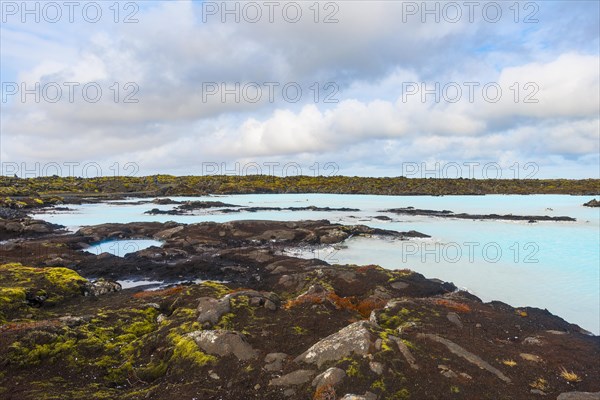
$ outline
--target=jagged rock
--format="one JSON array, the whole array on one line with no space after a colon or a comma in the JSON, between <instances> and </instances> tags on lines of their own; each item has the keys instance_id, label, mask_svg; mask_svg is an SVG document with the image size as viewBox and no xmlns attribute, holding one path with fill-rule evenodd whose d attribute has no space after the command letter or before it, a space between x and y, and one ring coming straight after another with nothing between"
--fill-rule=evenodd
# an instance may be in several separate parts
<instances>
[{"instance_id":1,"label":"jagged rock","mask_svg":"<svg viewBox=\"0 0 600 400\"><path fill-rule=\"evenodd\" d=\"M288 357L288 355L284 353L270 353L265 356L264 362L266 363L264 369L271 372L277 371L281 371L283 368L283 363Z\"/></svg>"},{"instance_id":2,"label":"jagged rock","mask_svg":"<svg viewBox=\"0 0 600 400\"><path fill-rule=\"evenodd\" d=\"M464 328L463 327L463 325L457 313L453 312L449 312L447 315L447 319L455 325L460 329Z\"/></svg>"},{"instance_id":3,"label":"jagged rock","mask_svg":"<svg viewBox=\"0 0 600 400\"><path fill-rule=\"evenodd\" d=\"M289 275L282 275L277 283L281 285L288 288L294 286L298 281L295 276Z\"/></svg>"},{"instance_id":4,"label":"jagged rock","mask_svg":"<svg viewBox=\"0 0 600 400\"><path fill-rule=\"evenodd\" d=\"M531 388L530 393L544 396L548 394L542 391L543 390L536 389L532 389Z\"/></svg>"},{"instance_id":5,"label":"jagged rock","mask_svg":"<svg viewBox=\"0 0 600 400\"><path fill-rule=\"evenodd\" d=\"M158 240L165 240L170 238L175 234L183 230L185 226L179 226L172 228L163 230L158 232L153 235L154 238Z\"/></svg>"},{"instance_id":6,"label":"jagged rock","mask_svg":"<svg viewBox=\"0 0 600 400\"><path fill-rule=\"evenodd\" d=\"M438 365L438 369L440 369L440 373L444 376L451 379L456 378L458 375L448 367L445 365Z\"/></svg>"},{"instance_id":7,"label":"jagged rock","mask_svg":"<svg viewBox=\"0 0 600 400\"><path fill-rule=\"evenodd\" d=\"M70 327L73 327L81 324L87 321L85 319L89 320L89 318L75 316L67 315L62 317L58 318L59 321L64 324Z\"/></svg>"},{"instance_id":8,"label":"jagged rock","mask_svg":"<svg viewBox=\"0 0 600 400\"><path fill-rule=\"evenodd\" d=\"M25 232L44 233L48 233L52 231L52 229L47 225L40 223L33 223L35 224L28 225L23 228L24 233Z\"/></svg>"},{"instance_id":9,"label":"jagged rock","mask_svg":"<svg viewBox=\"0 0 600 400\"><path fill-rule=\"evenodd\" d=\"M560 394L557 398L557 400L600 400L600 392L567 392Z\"/></svg>"},{"instance_id":10,"label":"jagged rock","mask_svg":"<svg viewBox=\"0 0 600 400\"><path fill-rule=\"evenodd\" d=\"M22 224L18 222L9 222L4 224L4 229L8 231L15 232L21 232L23 229L24 228Z\"/></svg>"},{"instance_id":11,"label":"jagged rock","mask_svg":"<svg viewBox=\"0 0 600 400\"><path fill-rule=\"evenodd\" d=\"M408 347L401 339L391 335L387 336L392 340L394 340L398 347L400 351L412 369L418 370L420 368L419 367L414 357L410 351Z\"/></svg>"},{"instance_id":12,"label":"jagged rock","mask_svg":"<svg viewBox=\"0 0 600 400\"><path fill-rule=\"evenodd\" d=\"M332 244L341 242L348 238L348 233L335 229L337 230L332 230L328 232L324 235L320 237L320 243L325 244Z\"/></svg>"},{"instance_id":13,"label":"jagged rock","mask_svg":"<svg viewBox=\"0 0 600 400\"><path fill-rule=\"evenodd\" d=\"M600 201L596 200L597 199L593 199L583 204L584 206L589 207L600 207Z\"/></svg>"},{"instance_id":14,"label":"jagged rock","mask_svg":"<svg viewBox=\"0 0 600 400\"><path fill-rule=\"evenodd\" d=\"M311 364L317 364L318 367L329 361L336 361L353 354L360 355L364 355L368 354L370 349L373 345L373 339L372 335L367 328L370 325L365 321L358 321L319 341L295 359L296 362L303 362Z\"/></svg>"},{"instance_id":15,"label":"jagged rock","mask_svg":"<svg viewBox=\"0 0 600 400\"><path fill-rule=\"evenodd\" d=\"M309 381L314 375L316 371L310 370L297 370L295 371L277 378L275 378L269 381L269 386L285 386L300 385L305 383Z\"/></svg>"},{"instance_id":16,"label":"jagged rock","mask_svg":"<svg viewBox=\"0 0 600 400\"><path fill-rule=\"evenodd\" d=\"M346 376L346 372L339 368L333 367L328 369L322 373L316 376L312 382L312 386L318 388L326 385L335 386L341 382Z\"/></svg>"},{"instance_id":17,"label":"jagged rock","mask_svg":"<svg viewBox=\"0 0 600 400\"><path fill-rule=\"evenodd\" d=\"M538 345L538 346L543 344L542 339L541 341L539 337L526 337L523 341L522 343L526 345Z\"/></svg>"},{"instance_id":18,"label":"jagged rock","mask_svg":"<svg viewBox=\"0 0 600 400\"><path fill-rule=\"evenodd\" d=\"M507 383L511 383L511 379L509 378L500 371L476 355L469 352L460 346L450 340L446 339L434 334L426 334L420 333L416 336L431 340L445 345L451 352L464 358L471 363L476 365L480 368L484 369L492 373L498 377L498 378Z\"/></svg>"},{"instance_id":19,"label":"jagged rock","mask_svg":"<svg viewBox=\"0 0 600 400\"><path fill-rule=\"evenodd\" d=\"M261 306L271 311L276 311L281 304L281 300L279 298L275 293L271 292L261 292L253 290L244 290L240 291L226 295L223 300L234 298L234 297L245 296L249 298L249 305L259 307Z\"/></svg>"},{"instance_id":20,"label":"jagged rock","mask_svg":"<svg viewBox=\"0 0 600 400\"><path fill-rule=\"evenodd\" d=\"M122 290L122 286L118 282L107 280L101 278L95 281L85 283L83 289L85 296L97 296L102 295L113 292L117 292Z\"/></svg>"},{"instance_id":21,"label":"jagged rock","mask_svg":"<svg viewBox=\"0 0 600 400\"><path fill-rule=\"evenodd\" d=\"M276 311L278 308L277 304L271 300L270 299L266 299L264 306L265 309L272 311Z\"/></svg>"},{"instance_id":22,"label":"jagged rock","mask_svg":"<svg viewBox=\"0 0 600 400\"><path fill-rule=\"evenodd\" d=\"M186 335L193 339L200 348L210 354L222 356L234 355L240 360L248 360L256 357L257 353L245 340L243 336L237 332L221 330L210 330L206 331L195 331Z\"/></svg>"},{"instance_id":23,"label":"jagged rock","mask_svg":"<svg viewBox=\"0 0 600 400\"><path fill-rule=\"evenodd\" d=\"M340 400L377 400L378 396L373 393L369 392L367 392L363 395L349 394L344 395Z\"/></svg>"},{"instance_id":24,"label":"jagged rock","mask_svg":"<svg viewBox=\"0 0 600 400\"><path fill-rule=\"evenodd\" d=\"M525 360L538 363L544 361L538 356L533 354L525 353L520 353L520 357Z\"/></svg>"},{"instance_id":25,"label":"jagged rock","mask_svg":"<svg viewBox=\"0 0 600 400\"><path fill-rule=\"evenodd\" d=\"M0 207L0 218L3 219L13 219L20 218L23 214L23 212L21 211L5 207Z\"/></svg>"},{"instance_id":26,"label":"jagged rock","mask_svg":"<svg viewBox=\"0 0 600 400\"><path fill-rule=\"evenodd\" d=\"M384 300L388 300L392 298L393 297L385 288L381 287L376 287L373 293L373 294L372 298L377 299Z\"/></svg>"},{"instance_id":27,"label":"jagged rock","mask_svg":"<svg viewBox=\"0 0 600 400\"><path fill-rule=\"evenodd\" d=\"M197 320L202 324L206 323L217 324L222 315L230 312L231 308L229 298L223 298L218 300L214 298L210 297L201 297L199 301L197 308L198 316Z\"/></svg>"},{"instance_id":28,"label":"jagged rock","mask_svg":"<svg viewBox=\"0 0 600 400\"><path fill-rule=\"evenodd\" d=\"M372 362L369 362L369 367L371 371L378 375L380 375L383 373L383 369L384 367L382 363L374 361L370 361Z\"/></svg>"},{"instance_id":29,"label":"jagged rock","mask_svg":"<svg viewBox=\"0 0 600 400\"><path fill-rule=\"evenodd\" d=\"M393 288L397 290L401 290L405 289L409 287L409 284L405 282L397 281L395 282L393 282L389 285Z\"/></svg>"},{"instance_id":30,"label":"jagged rock","mask_svg":"<svg viewBox=\"0 0 600 400\"><path fill-rule=\"evenodd\" d=\"M261 234L257 236L253 237L253 239L258 240L270 240L278 242L282 242L294 240L296 236L294 230L266 230Z\"/></svg>"}]
</instances>

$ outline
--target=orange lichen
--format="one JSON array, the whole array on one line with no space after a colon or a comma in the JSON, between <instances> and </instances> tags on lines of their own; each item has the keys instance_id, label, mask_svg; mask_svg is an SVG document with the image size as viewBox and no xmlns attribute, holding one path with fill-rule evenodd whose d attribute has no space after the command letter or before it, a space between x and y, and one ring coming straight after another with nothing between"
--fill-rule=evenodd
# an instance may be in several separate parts
<instances>
[{"instance_id":1,"label":"orange lichen","mask_svg":"<svg viewBox=\"0 0 600 400\"><path fill-rule=\"evenodd\" d=\"M332 385L324 385L317 388L313 397L313 400L335 400L336 398L336 394L335 390Z\"/></svg>"},{"instance_id":2,"label":"orange lichen","mask_svg":"<svg viewBox=\"0 0 600 400\"><path fill-rule=\"evenodd\" d=\"M177 286L175 287L169 288L161 290L151 291L144 291L133 294L133 298L142 299L153 297L163 297L172 295L180 293L184 290L184 286Z\"/></svg>"},{"instance_id":3,"label":"orange lichen","mask_svg":"<svg viewBox=\"0 0 600 400\"><path fill-rule=\"evenodd\" d=\"M457 312L463 313L467 313L471 312L471 308L467 304L445 299L438 299L434 301L434 303L443 306Z\"/></svg>"},{"instance_id":4,"label":"orange lichen","mask_svg":"<svg viewBox=\"0 0 600 400\"><path fill-rule=\"evenodd\" d=\"M296 299L290 300L284 306L285 309L290 309L300 305L311 304L322 304L327 301L333 305L336 309L343 310L348 310L354 312L358 312L364 318L368 318L373 310L382 308L386 305L386 301L378 298L369 298L359 301L355 296L341 297L333 292L326 292L328 293L314 294L308 294L297 297Z\"/></svg>"},{"instance_id":5,"label":"orange lichen","mask_svg":"<svg viewBox=\"0 0 600 400\"><path fill-rule=\"evenodd\" d=\"M64 323L57 319L52 320L37 321L27 322L13 322L5 324L0 327L0 332L19 332L37 329L42 329L61 326Z\"/></svg>"},{"instance_id":6,"label":"orange lichen","mask_svg":"<svg viewBox=\"0 0 600 400\"><path fill-rule=\"evenodd\" d=\"M362 266L356 269L356 272L363 273L365 273L372 270L379 270L380 268L379 266L375 265L364 265L366 266Z\"/></svg>"},{"instance_id":7,"label":"orange lichen","mask_svg":"<svg viewBox=\"0 0 600 400\"><path fill-rule=\"evenodd\" d=\"M387 303L386 301L381 299L377 299L367 298L359 303L356 309L363 317L368 318L373 310L384 308Z\"/></svg>"}]
</instances>

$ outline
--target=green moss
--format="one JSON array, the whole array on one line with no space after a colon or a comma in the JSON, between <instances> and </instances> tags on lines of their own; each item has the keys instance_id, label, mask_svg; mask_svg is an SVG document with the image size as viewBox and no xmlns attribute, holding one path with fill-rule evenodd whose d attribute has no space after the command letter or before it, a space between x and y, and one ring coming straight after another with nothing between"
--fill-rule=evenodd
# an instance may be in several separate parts
<instances>
[{"instance_id":1,"label":"green moss","mask_svg":"<svg viewBox=\"0 0 600 400\"><path fill-rule=\"evenodd\" d=\"M308 333L308 330L305 329L299 326L293 326L292 329L293 334L298 335L304 335Z\"/></svg>"},{"instance_id":2,"label":"green moss","mask_svg":"<svg viewBox=\"0 0 600 400\"><path fill-rule=\"evenodd\" d=\"M25 301L26 297L26 293L23 288L9 287L0 287L0 309L15 303L21 303Z\"/></svg>"},{"instance_id":3,"label":"green moss","mask_svg":"<svg viewBox=\"0 0 600 400\"><path fill-rule=\"evenodd\" d=\"M224 296L229 293L230 293L231 290L226 286L220 283L212 281L205 281L207 282L202 282L202 286L212 289L217 297L219 298Z\"/></svg>"},{"instance_id":4,"label":"green moss","mask_svg":"<svg viewBox=\"0 0 600 400\"><path fill-rule=\"evenodd\" d=\"M56 303L67 297L77 296L82 294L82 285L87 281L74 271L66 268L39 268L27 267L18 263L0 264L0 310L6 310L8 305L12 311L19 307L14 307L15 305L20 306L26 305L24 301L27 293L38 295L44 294L48 297L46 301L49 304Z\"/></svg>"},{"instance_id":5,"label":"green moss","mask_svg":"<svg viewBox=\"0 0 600 400\"><path fill-rule=\"evenodd\" d=\"M236 316L234 313L227 313L223 315L222 314L221 318L218 323L215 327L215 329L230 330L235 330L234 320Z\"/></svg>"},{"instance_id":6,"label":"green moss","mask_svg":"<svg viewBox=\"0 0 600 400\"><path fill-rule=\"evenodd\" d=\"M190 338L173 333L167 335L174 347L172 356L170 361L175 362L179 360L186 360L191 362L195 365L200 367L210 363L216 362L216 357L206 354L200 350L194 340Z\"/></svg>"},{"instance_id":7,"label":"green moss","mask_svg":"<svg viewBox=\"0 0 600 400\"><path fill-rule=\"evenodd\" d=\"M410 349L414 351L418 350L418 347L413 343L406 339L401 339L404 344Z\"/></svg>"},{"instance_id":8,"label":"green moss","mask_svg":"<svg viewBox=\"0 0 600 400\"><path fill-rule=\"evenodd\" d=\"M10 347L10 352L9 359L16 364L22 366L34 366L46 362L54 364L59 361L66 362L70 365L74 365L77 356L76 339L65 333L49 343L43 344L29 343L25 343L21 341L13 343Z\"/></svg>"},{"instance_id":9,"label":"green moss","mask_svg":"<svg viewBox=\"0 0 600 400\"><path fill-rule=\"evenodd\" d=\"M168 369L168 363L164 361L155 361L157 362L152 362L147 365L136 370L136 373L139 378L140 379L148 382L156 380L165 375Z\"/></svg>"},{"instance_id":10,"label":"green moss","mask_svg":"<svg viewBox=\"0 0 600 400\"><path fill-rule=\"evenodd\" d=\"M380 379L375 381L371 384L371 389L378 391L383 392L387 389L386 388L383 378Z\"/></svg>"},{"instance_id":11,"label":"green moss","mask_svg":"<svg viewBox=\"0 0 600 400\"><path fill-rule=\"evenodd\" d=\"M80 294L81 292L81 284L82 284L88 281L83 278L76 272L66 268L56 267L54 268L45 268L40 271L48 281L52 285L62 290L67 293Z\"/></svg>"},{"instance_id":12,"label":"green moss","mask_svg":"<svg viewBox=\"0 0 600 400\"><path fill-rule=\"evenodd\" d=\"M410 393L408 389L404 388L396 392L391 396L386 399L388 400L406 400L410 399Z\"/></svg>"},{"instance_id":13,"label":"green moss","mask_svg":"<svg viewBox=\"0 0 600 400\"><path fill-rule=\"evenodd\" d=\"M155 317L152 316L140 321L136 321L131 323L124 326L123 330L125 333L133 335L134 337L138 337L154 331L156 327Z\"/></svg>"},{"instance_id":14,"label":"green moss","mask_svg":"<svg viewBox=\"0 0 600 400\"><path fill-rule=\"evenodd\" d=\"M450 388L450 392L455 394L460 393L460 388L456 386L451 386Z\"/></svg>"},{"instance_id":15,"label":"green moss","mask_svg":"<svg viewBox=\"0 0 600 400\"><path fill-rule=\"evenodd\" d=\"M133 370L133 367L131 361L125 361L120 365L110 369L109 370L105 378L108 382L117 384L125 382Z\"/></svg>"},{"instance_id":16,"label":"green moss","mask_svg":"<svg viewBox=\"0 0 600 400\"><path fill-rule=\"evenodd\" d=\"M355 377L359 375L360 371L360 368L358 363L356 360L352 360L351 362L346 369L346 374L351 377Z\"/></svg>"},{"instance_id":17,"label":"green moss","mask_svg":"<svg viewBox=\"0 0 600 400\"><path fill-rule=\"evenodd\" d=\"M196 318L197 316L197 312L196 310L191 308L180 307L173 311L171 315L172 318Z\"/></svg>"}]
</instances>

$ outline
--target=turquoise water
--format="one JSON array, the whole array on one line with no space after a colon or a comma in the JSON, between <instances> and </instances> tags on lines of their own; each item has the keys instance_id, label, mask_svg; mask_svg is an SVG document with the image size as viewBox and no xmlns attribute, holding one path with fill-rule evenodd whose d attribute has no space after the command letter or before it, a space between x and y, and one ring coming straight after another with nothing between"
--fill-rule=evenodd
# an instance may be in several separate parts
<instances>
[{"instance_id":1,"label":"turquoise water","mask_svg":"<svg viewBox=\"0 0 600 400\"><path fill-rule=\"evenodd\" d=\"M403 241L371 238L351 238L342 246L323 248L313 255L331 263L378 264L391 269L410 268L427 276L453 282L459 287L464 288L486 301L499 300L515 306L534 306L546 309L597 334L600 329L600 209L581 206L591 196L540 195L446 196L393 196L306 194L280 194L276 195L242 195L171 198L175 200L217 200L238 205L286 207L317 206L360 208L359 212L268 211L264 212L220 214L211 209L184 216L162 215L153 216L144 214L149 208L172 209L176 205L126 205L121 201L72 207L75 211L43 214L40 218L76 229L80 226L112 222L155 221L175 221L189 223L208 221L222 222L245 219L290 220L327 219L335 223L357 224L402 231L415 230L431 235L431 239ZM478 221L447 219L423 216L401 216L377 212L383 209L407 207L485 214L497 214L569 216L576 218L577 222L548 222ZM371 217L386 214L393 221L380 221Z\"/></svg>"}]
</instances>

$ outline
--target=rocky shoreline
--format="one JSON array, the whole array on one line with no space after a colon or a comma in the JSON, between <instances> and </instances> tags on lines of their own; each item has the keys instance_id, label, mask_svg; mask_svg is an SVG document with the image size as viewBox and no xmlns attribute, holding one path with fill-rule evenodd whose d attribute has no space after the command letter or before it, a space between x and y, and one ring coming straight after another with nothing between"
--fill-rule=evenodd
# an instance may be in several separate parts
<instances>
[{"instance_id":1,"label":"rocky shoreline","mask_svg":"<svg viewBox=\"0 0 600 400\"><path fill-rule=\"evenodd\" d=\"M573 222L577 219L567 216L561 216L553 217L545 215L546 216L537 216L517 215L509 214L505 215L493 214L479 214L455 213L449 210L434 210L416 209L413 207L407 207L405 208L398 208L383 210L380 212L386 212L401 215L424 216L430 216L442 218L468 219L471 220L496 220L519 221L537 222L538 221L559 221L564 222L566 221Z\"/></svg>"},{"instance_id":2,"label":"rocky shoreline","mask_svg":"<svg viewBox=\"0 0 600 400\"><path fill-rule=\"evenodd\" d=\"M428 235L416 231L399 232L354 225L333 224L325 220L289 222L259 220L192 224L150 222L88 226L72 233L19 213L3 212L0 225L0 313L0 396L4 399L145 399L312 399L316 400L441 399L522 399L543 398L578 399L599 398L600 385L594 377L600 376L600 339L542 309L514 308L499 302L484 303L450 283L427 279L411 270L386 270L377 266L332 265L318 259L302 259L283 254L284 249L340 244L352 236L379 236L401 241ZM118 257L106 253L95 255L81 250L99 241L155 239L163 244ZM174 283L159 290L144 291L142 287L123 289L117 280L144 280Z\"/></svg>"}]
</instances>

